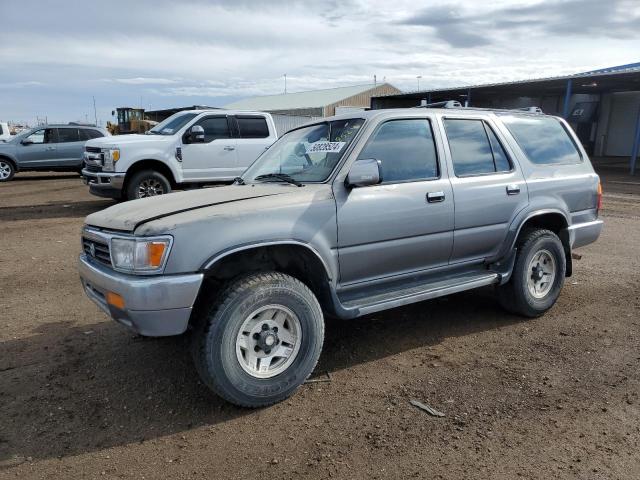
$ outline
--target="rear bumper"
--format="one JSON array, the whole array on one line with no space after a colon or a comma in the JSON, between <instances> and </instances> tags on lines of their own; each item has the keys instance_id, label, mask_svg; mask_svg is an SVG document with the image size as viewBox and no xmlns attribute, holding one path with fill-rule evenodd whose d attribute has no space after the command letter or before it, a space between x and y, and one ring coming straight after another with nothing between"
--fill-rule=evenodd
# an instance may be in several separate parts
<instances>
[{"instance_id":1,"label":"rear bumper","mask_svg":"<svg viewBox=\"0 0 640 480\"><path fill-rule=\"evenodd\" d=\"M106 172L95 172L84 168L81 173L85 183L89 185L91 193L100 196L114 198L118 198L121 194L126 173Z\"/></svg>"},{"instance_id":2,"label":"rear bumper","mask_svg":"<svg viewBox=\"0 0 640 480\"><path fill-rule=\"evenodd\" d=\"M568 228L570 239L572 249L578 248L594 242L598 239L603 227L603 220L595 220L589 222L579 223L569 226Z\"/></svg>"},{"instance_id":3,"label":"rear bumper","mask_svg":"<svg viewBox=\"0 0 640 480\"><path fill-rule=\"evenodd\" d=\"M144 276L128 275L116 272L104 266L91 262L84 254L80 256L78 268L83 289L89 298L114 320L145 336L168 336L182 334L187 328L191 313L203 279L203 274ZM108 292L116 293L124 299L124 309L120 309L108 304L106 298Z\"/></svg>"}]
</instances>

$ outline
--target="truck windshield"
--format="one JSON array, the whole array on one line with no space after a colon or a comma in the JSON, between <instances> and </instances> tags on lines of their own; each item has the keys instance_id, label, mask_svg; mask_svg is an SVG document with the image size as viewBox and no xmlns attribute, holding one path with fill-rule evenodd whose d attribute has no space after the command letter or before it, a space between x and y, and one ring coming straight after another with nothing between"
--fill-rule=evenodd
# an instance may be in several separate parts
<instances>
[{"instance_id":1,"label":"truck windshield","mask_svg":"<svg viewBox=\"0 0 640 480\"><path fill-rule=\"evenodd\" d=\"M172 135L182 128L187 123L198 115L197 113L191 113L179 112L169 117L148 131L147 134L164 135Z\"/></svg>"},{"instance_id":2,"label":"truck windshield","mask_svg":"<svg viewBox=\"0 0 640 480\"><path fill-rule=\"evenodd\" d=\"M316 124L291 131L285 134L249 167L242 176L242 180L246 183L266 181L284 181L277 176L285 175L297 182L321 182L327 179L339 161L349 145L363 124L365 120L358 118L343 120L338 120Z\"/></svg>"}]
</instances>

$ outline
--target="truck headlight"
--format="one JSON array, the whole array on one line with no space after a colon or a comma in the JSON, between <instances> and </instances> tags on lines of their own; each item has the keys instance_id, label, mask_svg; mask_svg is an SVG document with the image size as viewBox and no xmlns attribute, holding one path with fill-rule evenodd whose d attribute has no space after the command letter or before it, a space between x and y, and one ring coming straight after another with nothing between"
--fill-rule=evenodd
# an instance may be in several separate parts
<instances>
[{"instance_id":1,"label":"truck headlight","mask_svg":"<svg viewBox=\"0 0 640 480\"><path fill-rule=\"evenodd\" d=\"M133 273L159 273L164 268L171 246L172 238L166 235L165 237L143 238L130 239L122 238L112 238L110 248L113 265L115 269Z\"/></svg>"},{"instance_id":2,"label":"truck headlight","mask_svg":"<svg viewBox=\"0 0 640 480\"><path fill-rule=\"evenodd\" d=\"M115 164L120 158L120 150L116 148L117 149L109 149L104 151L103 154L104 158L104 162L103 169L107 171L113 171L115 168Z\"/></svg>"}]
</instances>

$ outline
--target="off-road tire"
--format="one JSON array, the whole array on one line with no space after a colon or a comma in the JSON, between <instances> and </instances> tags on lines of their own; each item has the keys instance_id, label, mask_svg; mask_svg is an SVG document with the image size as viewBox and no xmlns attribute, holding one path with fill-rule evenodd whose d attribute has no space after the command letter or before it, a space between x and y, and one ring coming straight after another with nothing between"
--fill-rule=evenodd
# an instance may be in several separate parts
<instances>
[{"instance_id":1,"label":"off-road tire","mask_svg":"<svg viewBox=\"0 0 640 480\"><path fill-rule=\"evenodd\" d=\"M502 307L509 312L532 318L539 317L553 306L560 294L564 282L566 270L566 262L565 251L561 241L554 232L544 229L527 229L521 233L516 244L517 250L515 264L510 280L505 284L497 288L498 298ZM535 255L542 250L549 252L555 261L555 277L549 290L542 298L537 298L532 295L527 285L528 278L531 273L529 266Z\"/></svg>"},{"instance_id":2,"label":"off-road tire","mask_svg":"<svg viewBox=\"0 0 640 480\"><path fill-rule=\"evenodd\" d=\"M16 170L15 165L11 161L4 158L0 158L0 169L1 167L5 175L0 175L0 182L7 182L11 180L15 174ZM8 176L7 173L5 173L8 172Z\"/></svg>"},{"instance_id":3,"label":"off-road tire","mask_svg":"<svg viewBox=\"0 0 640 480\"><path fill-rule=\"evenodd\" d=\"M161 193L157 193L157 195L171 193L171 185L168 179L162 174L153 170L142 170L137 172L127 181L126 188L126 200L132 200L142 198L140 191L140 187L146 182L151 182L155 185L157 185L162 189Z\"/></svg>"},{"instance_id":4,"label":"off-road tire","mask_svg":"<svg viewBox=\"0 0 640 480\"><path fill-rule=\"evenodd\" d=\"M267 406L285 400L305 381L315 368L321 352L324 336L324 321L321 307L311 290L299 280L279 272L250 274L233 282L207 306L202 306L196 316L192 337L192 354L195 366L203 382L218 395L231 403L243 407L254 408ZM281 305L291 310L298 317L301 327L300 347L293 361L286 370L271 378L255 378L243 369L236 355L236 337L247 316L261 307L274 304Z\"/></svg>"}]
</instances>

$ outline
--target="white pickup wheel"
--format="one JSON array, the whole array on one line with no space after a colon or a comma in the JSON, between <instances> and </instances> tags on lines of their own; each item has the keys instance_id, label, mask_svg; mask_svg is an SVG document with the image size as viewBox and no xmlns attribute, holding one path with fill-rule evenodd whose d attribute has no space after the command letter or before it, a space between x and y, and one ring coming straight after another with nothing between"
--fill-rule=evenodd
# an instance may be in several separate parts
<instances>
[{"instance_id":1,"label":"white pickup wheel","mask_svg":"<svg viewBox=\"0 0 640 480\"><path fill-rule=\"evenodd\" d=\"M128 200L150 197L165 194L171 192L171 185L167 178L159 172L152 170L143 170L136 173L128 180L126 190L126 196Z\"/></svg>"}]
</instances>

